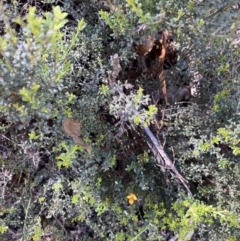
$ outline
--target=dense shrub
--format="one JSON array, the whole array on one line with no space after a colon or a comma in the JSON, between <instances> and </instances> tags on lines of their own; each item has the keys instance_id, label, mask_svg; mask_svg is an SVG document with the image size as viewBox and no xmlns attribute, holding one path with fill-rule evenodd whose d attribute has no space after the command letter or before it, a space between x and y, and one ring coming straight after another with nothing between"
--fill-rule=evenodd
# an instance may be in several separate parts
<instances>
[{"instance_id":1,"label":"dense shrub","mask_svg":"<svg viewBox=\"0 0 240 241\"><path fill-rule=\"evenodd\" d=\"M0 48L0 141L1 181L0 230L1 240L201 240L239 240L239 235L239 130L239 48L236 44L239 9L233 1L183 1L147 1L143 0L111 1L48 1L16 1L0 4L1 27ZM160 64L164 72L169 102L166 106L157 75L142 68L140 59L132 45L149 35L162 54L165 45L163 31L167 29L173 36L173 50L178 49L178 60L175 66ZM182 179L168 166L164 166L166 160L171 160ZM156 154L156 145L163 146L165 158ZM151 70L150 54L143 57L147 68ZM147 130L156 138L157 144L151 139ZM158 163L163 159L162 166Z\"/></svg>"}]
</instances>

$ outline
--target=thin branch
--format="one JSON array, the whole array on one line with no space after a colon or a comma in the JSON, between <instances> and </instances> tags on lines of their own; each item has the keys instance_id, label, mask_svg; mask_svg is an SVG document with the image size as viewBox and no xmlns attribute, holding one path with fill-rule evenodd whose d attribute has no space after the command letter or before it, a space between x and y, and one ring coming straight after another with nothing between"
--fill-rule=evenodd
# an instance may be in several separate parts
<instances>
[{"instance_id":1,"label":"thin branch","mask_svg":"<svg viewBox=\"0 0 240 241\"><path fill-rule=\"evenodd\" d=\"M231 1L226 4L218 9L213 13L206 17L204 20L209 19L210 19L220 13L221 13L226 10L230 7L234 5L236 2L235 0Z\"/></svg>"},{"instance_id":2,"label":"thin branch","mask_svg":"<svg viewBox=\"0 0 240 241\"><path fill-rule=\"evenodd\" d=\"M156 138L148 127L143 127L144 130L150 139L151 141L151 143L148 142L148 144L151 150L156 158L159 165L162 171L165 172L166 169L169 170L172 176L173 177L179 181L180 181L187 191L190 196L192 196L192 194L187 184L187 180L183 178L174 165L170 159L165 152L162 146L157 140Z\"/></svg>"},{"instance_id":3,"label":"thin branch","mask_svg":"<svg viewBox=\"0 0 240 241\"><path fill-rule=\"evenodd\" d=\"M65 233L67 233L67 231L63 225L55 215L53 215L53 216L55 220L60 226Z\"/></svg>"}]
</instances>

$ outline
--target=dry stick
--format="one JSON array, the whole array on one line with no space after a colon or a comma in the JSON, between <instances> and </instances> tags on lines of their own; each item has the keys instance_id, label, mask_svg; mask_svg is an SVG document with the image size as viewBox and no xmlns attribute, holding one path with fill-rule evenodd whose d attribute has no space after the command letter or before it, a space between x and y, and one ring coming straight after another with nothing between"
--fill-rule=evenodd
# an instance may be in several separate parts
<instances>
[{"instance_id":1,"label":"dry stick","mask_svg":"<svg viewBox=\"0 0 240 241\"><path fill-rule=\"evenodd\" d=\"M192 196L192 194L187 184L187 180L184 179L175 167L174 165L165 152L162 146L157 140L156 138L148 127L143 127L144 130L150 139L152 143L152 145L148 141L148 144L151 150L155 156L160 167L163 172L167 169L169 170L171 174L175 179L179 180L186 189L189 195Z\"/></svg>"},{"instance_id":2,"label":"dry stick","mask_svg":"<svg viewBox=\"0 0 240 241\"><path fill-rule=\"evenodd\" d=\"M53 216L55 220L60 226L65 233L67 233L67 231L63 225L55 215L53 215Z\"/></svg>"},{"instance_id":3,"label":"dry stick","mask_svg":"<svg viewBox=\"0 0 240 241\"><path fill-rule=\"evenodd\" d=\"M162 146L157 140L151 131L148 127L143 127L143 128L150 139L152 143L147 142L150 148L157 160L160 167L163 172L165 172L165 169L169 169L170 172L173 177L178 179L183 184L187 191L190 196L192 196L192 194L187 185L187 180L184 179L177 170L165 152ZM187 236L182 240L185 241L190 240L194 233L194 231L192 231L187 234ZM179 237L175 236L168 241L176 241L179 239L177 238Z\"/></svg>"},{"instance_id":4,"label":"dry stick","mask_svg":"<svg viewBox=\"0 0 240 241\"><path fill-rule=\"evenodd\" d=\"M163 70L164 70L163 65L164 67L164 62L166 57L167 51L167 33L163 33L162 38L162 47L160 56L158 57L159 65L159 76L160 84L162 91L166 106L167 105L168 105L167 91L166 82Z\"/></svg>"}]
</instances>

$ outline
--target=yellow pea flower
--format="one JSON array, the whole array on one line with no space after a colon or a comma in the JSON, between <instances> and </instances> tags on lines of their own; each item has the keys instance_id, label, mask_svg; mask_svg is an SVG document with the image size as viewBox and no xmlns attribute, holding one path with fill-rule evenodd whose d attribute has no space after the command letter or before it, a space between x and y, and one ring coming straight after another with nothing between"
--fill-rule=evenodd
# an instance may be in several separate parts
<instances>
[{"instance_id":1,"label":"yellow pea flower","mask_svg":"<svg viewBox=\"0 0 240 241\"><path fill-rule=\"evenodd\" d=\"M128 203L132 205L134 202L135 200L136 202L137 198L135 194L131 194L127 196L128 201L130 202Z\"/></svg>"}]
</instances>

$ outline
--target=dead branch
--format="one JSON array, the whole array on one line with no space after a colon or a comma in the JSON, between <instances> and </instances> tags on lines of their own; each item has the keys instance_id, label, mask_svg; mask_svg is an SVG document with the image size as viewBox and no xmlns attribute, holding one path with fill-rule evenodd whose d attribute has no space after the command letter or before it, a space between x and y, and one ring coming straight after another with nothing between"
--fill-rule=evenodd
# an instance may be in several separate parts
<instances>
[{"instance_id":1,"label":"dead branch","mask_svg":"<svg viewBox=\"0 0 240 241\"><path fill-rule=\"evenodd\" d=\"M192 194L187 184L187 180L183 178L174 165L170 159L165 152L162 146L157 140L156 138L148 127L143 127L144 130L149 138L150 138L151 142L148 142L148 144L150 148L157 160L158 164L163 172L167 171L168 169L172 176L174 178L184 186L188 193L188 195L192 196Z\"/></svg>"}]
</instances>

